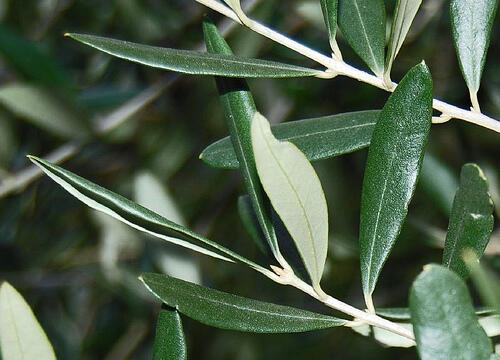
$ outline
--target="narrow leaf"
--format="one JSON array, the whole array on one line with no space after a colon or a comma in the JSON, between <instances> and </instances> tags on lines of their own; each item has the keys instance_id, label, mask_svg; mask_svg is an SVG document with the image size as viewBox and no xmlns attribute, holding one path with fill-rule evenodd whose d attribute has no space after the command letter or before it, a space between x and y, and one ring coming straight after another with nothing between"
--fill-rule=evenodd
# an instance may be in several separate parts
<instances>
[{"instance_id":1,"label":"narrow leaf","mask_svg":"<svg viewBox=\"0 0 500 360\"><path fill-rule=\"evenodd\" d=\"M470 248L464 251L464 261L471 275L471 277L484 303L494 309L500 314L500 282L498 278L486 268L480 264L476 254Z\"/></svg>"},{"instance_id":2,"label":"narrow leaf","mask_svg":"<svg viewBox=\"0 0 500 360\"><path fill-rule=\"evenodd\" d=\"M31 309L22 296L17 290L5 281L0 288L0 342L2 358L6 360L49 360L56 359L54 351L44 331L37 320Z\"/></svg>"},{"instance_id":3,"label":"narrow leaf","mask_svg":"<svg viewBox=\"0 0 500 360\"><path fill-rule=\"evenodd\" d=\"M144 274L141 279L149 290L162 301L168 305L175 308L181 313L193 319L209 326L231 330L256 333L285 333L302 332L329 328L343 325L345 321L337 318L290 307L263 302L226 293L159 274Z\"/></svg>"},{"instance_id":4,"label":"narrow leaf","mask_svg":"<svg viewBox=\"0 0 500 360\"><path fill-rule=\"evenodd\" d=\"M468 290L464 282L453 272L439 265L427 265L414 282L410 292L410 309L417 345L417 349L422 360L435 360L462 359L489 360L492 352L492 343L479 323L474 311Z\"/></svg>"},{"instance_id":5,"label":"narrow leaf","mask_svg":"<svg viewBox=\"0 0 500 360\"><path fill-rule=\"evenodd\" d=\"M331 48L335 53L339 52L338 47L336 40L337 21L338 11L338 4L339 0L320 0L323 15L324 19L327 29L329 37L329 40Z\"/></svg>"},{"instance_id":6,"label":"narrow leaf","mask_svg":"<svg viewBox=\"0 0 500 360\"><path fill-rule=\"evenodd\" d=\"M69 106L64 100L57 97L50 92L42 88L34 86L22 84L9 84L0 87L0 104L13 113L35 125L56 135L66 138L82 138L88 136L90 131L82 118L75 114L76 111Z\"/></svg>"},{"instance_id":7,"label":"narrow leaf","mask_svg":"<svg viewBox=\"0 0 500 360\"><path fill-rule=\"evenodd\" d=\"M390 74L393 62L397 55L408 33L412 23L421 5L422 0L398 0L396 6L392 24L391 32L385 66L385 70L386 76L390 76Z\"/></svg>"},{"instance_id":8,"label":"narrow leaf","mask_svg":"<svg viewBox=\"0 0 500 360\"><path fill-rule=\"evenodd\" d=\"M431 123L432 109L432 78L425 64L420 64L411 69L388 100L382 111L375 127L367 159L362 192L360 226L360 250L363 290L367 299L371 297L381 270L395 243L407 214L409 204L414 192L420 169Z\"/></svg>"},{"instance_id":9,"label":"narrow leaf","mask_svg":"<svg viewBox=\"0 0 500 360\"><path fill-rule=\"evenodd\" d=\"M66 170L36 157L30 156L30 160L39 167L52 179L72 195L93 209L100 211L138 230L167 241L213 257L228 261L238 261L260 271L262 267L222 246L203 237L178 224L174 223L151 211L123 197Z\"/></svg>"},{"instance_id":10,"label":"narrow leaf","mask_svg":"<svg viewBox=\"0 0 500 360\"><path fill-rule=\"evenodd\" d=\"M35 43L27 40L0 24L0 51L1 57L19 73L23 75L27 80L52 87L69 88L72 84L63 68L48 54L44 51Z\"/></svg>"},{"instance_id":11,"label":"narrow leaf","mask_svg":"<svg viewBox=\"0 0 500 360\"><path fill-rule=\"evenodd\" d=\"M455 45L461 69L467 85L472 93L476 93L479 89L483 70L486 59L488 46L490 41L490 36L498 4L498 0L452 0L450 6L452 31Z\"/></svg>"},{"instance_id":12,"label":"narrow leaf","mask_svg":"<svg viewBox=\"0 0 500 360\"><path fill-rule=\"evenodd\" d=\"M468 278L468 271L466 266L463 261L463 253L465 249L469 248L473 250L477 258L481 258L490 238L494 223L493 214L493 203L488 192L488 185L485 177L481 169L475 164L467 164L462 167L460 181L460 185L455 197L446 238L443 257L443 264L454 271L463 278Z\"/></svg>"},{"instance_id":13,"label":"narrow leaf","mask_svg":"<svg viewBox=\"0 0 500 360\"><path fill-rule=\"evenodd\" d=\"M186 345L182 323L179 313L175 308L171 308L164 306L160 311L157 322L155 339L153 351L153 360L162 360L166 359L177 360L187 360L187 352Z\"/></svg>"},{"instance_id":14,"label":"narrow leaf","mask_svg":"<svg viewBox=\"0 0 500 360\"><path fill-rule=\"evenodd\" d=\"M338 23L343 35L354 50L377 76L382 76L384 72L384 57L386 25L386 14L384 0L339 0L338 19Z\"/></svg>"},{"instance_id":15,"label":"narrow leaf","mask_svg":"<svg viewBox=\"0 0 500 360\"><path fill-rule=\"evenodd\" d=\"M326 259L328 244L328 214L326 202L320 181L312 166L304 155L296 146L289 142L282 142L276 139L271 132L269 122L261 114L256 113L252 123L252 141L259 178L274 208L292 237L303 260L314 287L318 290Z\"/></svg>"},{"instance_id":16,"label":"narrow leaf","mask_svg":"<svg viewBox=\"0 0 500 360\"><path fill-rule=\"evenodd\" d=\"M240 169L248 193L259 224L268 243L270 248L277 259L281 259L276 237L266 204L267 201L261 187L258 176L254 158L251 140L251 123L256 110L253 98L244 79L216 78L216 82L220 97L224 110L233 148L239 163L242 165ZM208 52L230 56L232 55L232 51L224 39L219 33L215 25L208 22L204 22L203 29Z\"/></svg>"},{"instance_id":17,"label":"narrow leaf","mask_svg":"<svg viewBox=\"0 0 500 360\"><path fill-rule=\"evenodd\" d=\"M283 123L271 127L273 135L279 140L292 142L302 151L309 161L318 161L345 154L362 149L369 145L374 127L380 112L379 110L368 110L334 115ZM207 147L200 155L200 159L210 166L225 169L238 169L239 163L229 137L226 137L215 142Z\"/></svg>"},{"instance_id":18,"label":"narrow leaf","mask_svg":"<svg viewBox=\"0 0 500 360\"><path fill-rule=\"evenodd\" d=\"M213 75L231 77L262 78L279 78L313 76L320 72L316 70L277 62L219 54L208 54L203 52L157 47L102 37L82 34L66 34L74 39L113 56L149 66L188 74L201 75Z\"/></svg>"}]
</instances>

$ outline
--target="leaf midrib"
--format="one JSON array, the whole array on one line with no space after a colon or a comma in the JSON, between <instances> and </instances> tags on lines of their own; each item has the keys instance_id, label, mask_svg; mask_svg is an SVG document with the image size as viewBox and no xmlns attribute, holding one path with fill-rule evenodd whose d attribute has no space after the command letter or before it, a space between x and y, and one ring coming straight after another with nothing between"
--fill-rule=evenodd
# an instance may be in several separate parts
<instances>
[{"instance_id":1,"label":"leaf midrib","mask_svg":"<svg viewBox=\"0 0 500 360\"><path fill-rule=\"evenodd\" d=\"M357 0L353 0L353 3L356 9L357 15L358 15L365 39L372 58L374 62L374 66L375 66L378 72L379 69L379 65L377 61L369 40L368 36L359 8L358 2Z\"/></svg>"},{"instance_id":2,"label":"leaf midrib","mask_svg":"<svg viewBox=\"0 0 500 360\"><path fill-rule=\"evenodd\" d=\"M309 237L311 241L314 257L315 270L317 279L319 279L321 275L319 272L319 265L317 259L317 252L314 239L313 233L309 219L305 210L304 204L302 202L295 188L292 184L287 174L284 170L276 156L273 151L266 136L265 137L262 131L262 128L259 123L259 129L261 132L262 137L271 154L278 165L286 180L293 192L301 209L303 215L306 221L307 227L309 233Z\"/></svg>"}]
</instances>

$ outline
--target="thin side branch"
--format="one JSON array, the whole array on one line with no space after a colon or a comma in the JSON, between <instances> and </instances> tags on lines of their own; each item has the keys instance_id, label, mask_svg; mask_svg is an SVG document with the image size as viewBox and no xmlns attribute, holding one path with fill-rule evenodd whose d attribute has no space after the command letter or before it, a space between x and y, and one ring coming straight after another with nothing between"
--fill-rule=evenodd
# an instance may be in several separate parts
<instances>
[{"instance_id":1,"label":"thin side branch","mask_svg":"<svg viewBox=\"0 0 500 360\"><path fill-rule=\"evenodd\" d=\"M327 56L296 41L270 28L265 25L246 17L240 19L233 10L222 4L216 0L195 0L198 2L222 14L260 34L322 65L327 68L327 72L331 74L343 75L371 85L386 91L392 92L398 84L394 82L387 83L381 78L356 68L339 59ZM500 122L479 112L466 110L440 100L434 99L433 104L434 109L440 112L442 115L441 119L460 119L486 128L494 131L500 133Z\"/></svg>"}]
</instances>

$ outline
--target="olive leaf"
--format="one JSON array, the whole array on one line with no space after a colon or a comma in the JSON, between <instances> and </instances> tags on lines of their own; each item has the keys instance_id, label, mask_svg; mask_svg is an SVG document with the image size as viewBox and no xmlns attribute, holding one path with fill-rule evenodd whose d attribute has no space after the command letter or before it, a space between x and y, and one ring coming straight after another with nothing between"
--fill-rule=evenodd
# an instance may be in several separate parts
<instances>
[{"instance_id":1,"label":"olive leaf","mask_svg":"<svg viewBox=\"0 0 500 360\"><path fill-rule=\"evenodd\" d=\"M66 35L76 40L113 56L156 68L175 71L182 73L198 75L213 75L231 77L264 78L278 78L312 76L317 75L320 71L292 65L271 61L220 54L209 54L197 51L175 49L151 46L97 36L71 33Z\"/></svg>"},{"instance_id":2,"label":"olive leaf","mask_svg":"<svg viewBox=\"0 0 500 360\"><path fill-rule=\"evenodd\" d=\"M181 318L179 312L174 308L164 306L160 311L157 322L155 338L153 350L153 360L162 360L166 359L177 360L187 360L187 354L186 343Z\"/></svg>"},{"instance_id":3,"label":"olive leaf","mask_svg":"<svg viewBox=\"0 0 500 360\"><path fill-rule=\"evenodd\" d=\"M292 143L279 141L272 134L269 123L260 113L256 113L252 123L252 142L258 174L261 182L274 208L293 239L309 274L314 288L318 291L326 259L328 246L328 212L326 202L320 181L314 169L302 152Z\"/></svg>"},{"instance_id":4,"label":"olive leaf","mask_svg":"<svg viewBox=\"0 0 500 360\"><path fill-rule=\"evenodd\" d=\"M472 249L478 259L481 257L489 241L494 222L493 213L493 203L488 192L488 185L485 177L481 169L475 164L465 164L462 169L460 179L460 185L454 200L448 229L446 237L443 258L443 264L464 278L468 277L468 270L462 259L464 249Z\"/></svg>"}]
</instances>

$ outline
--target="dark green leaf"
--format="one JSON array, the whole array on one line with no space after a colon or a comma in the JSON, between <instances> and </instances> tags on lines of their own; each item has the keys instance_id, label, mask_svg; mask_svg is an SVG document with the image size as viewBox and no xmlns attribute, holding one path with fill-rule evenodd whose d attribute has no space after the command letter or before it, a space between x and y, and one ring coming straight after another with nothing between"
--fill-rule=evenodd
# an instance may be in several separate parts
<instances>
[{"instance_id":1,"label":"dark green leaf","mask_svg":"<svg viewBox=\"0 0 500 360\"><path fill-rule=\"evenodd\" d=\"M56 62L56 61L47 54L36 44L29 41L15 34L2 25L0 25L0 51L1 57L7 61L11 65L28 80L34 81L47 86L56 87L70 87L70 82L66 73Z\"/></svg>"},{"instance_id":2,"label":"dark green leaf","mask_svg":"<svg viewBox=\"0 0 500 360\"><path fill-rule=\"evenodd\" d=\"M294 143L306 156L309 161L316 161L325 159L359 150L369 145L374 126L379 115L379 110L364 111L354 112L289 122L272 126L272 132L277 139ZM240 166L229 137L225 137L210 145L201 153L200 158L207 164L217 168L236 169Z\"/></svg>"},{"instance_id":3,"label":"dark green leaf","mask_svg":"<svg viewBox=\"0 0 500 360\"><path fill-rule=\"evenodd\" d=\"M160 311L158 316L155 339L153 353L153 360L187 360L187 352L182 323L179 313L175 308L169 308L165 306Z\"/></svg>"},{"instance_id":4,"label":"dark green leaf","mask_svg":"<svg viewBox=\"0 0 500 360\"><path fill-rule=\"evenodd\" d=\"M384 57L386 26L386 14L384 0L339 0L338 19L339 26L348 43L376 75L382 76L384 72Z\"/></svg>"},{"instance_id":5,"label":"dark green leaf","mask_svg":"<svg viewBox=\"0 0 500 360\"><path fill-rule=\"evenodd\" d=\"M375 127L367 160L362 192L360 227L360 252L363 290L366 297L370 298L382 268L398 236L407 214L409 203L413 195L420 170L431 122L433 93L431 76L425 64L420 64L411 69L388 100L382 111Z\"/></svg>"},{"instance_id":6,"label":"dark green leaf","mask_svg":"<svg viewBox=\"0 0 500 360\"><path fill-rule=\"evenodd\" d=\"M225 329L248 332L265 333L283 333L302 332L329 328L343 325L345 321L337 318L290 307L263 302L226 293L163 275L157 274L143 274L142 280L147 288L163 302L172 307L176 307L179 312L193 319L210 326Z\"/></svg>"},{"instance_id":7,"label":"dark green leaf","mask_svg":"<svg viewBox=\"0 0 500 360\"><path fill-rule=\"evenodd\" d=\"M339 0L320 0L323 14L329 37L330 45L333 50L338 48L336 41L337 19L338 8L338 4Z\"/></svg>"},{"instance_id":8,"label":"dark green leaf","mask_svg":"<svg viewBox=\"0 0 500 360\"><path fill-rule=\"evenodd\" d=\"M474 311L468 290L464 282L453 272L439 265L428 265L415 281L410 292L410 310L419 354L422 360L439 360L460 359L489 360L492 352L492 343L479 323Z\"/></svg>"},{"instance_id":9,"label":"dark green leaf","mask_svg":"<svg viewBox=\"0 0 500 360\"><path fill-rule=\"evenodd\" d=\"M136 229L172 243L188 248L201 253L228 261L239 261L259 271L265 270L260 266L222 246L203 237L178 224L174 223L151 211L123 197L66 170L36 157L30 156L30 160L39 167L51 178L68 192L93 209L103 212Z\"/></svg>"},{"instance_id":10,"label":"dark green leaf","mask_svg":"<svg viewBox=\"0 0 500 360\"><path fill-rule=\"evenodd\" d=\"M493 203L488 192L488 185L485 176L479 167L475 164L467 164L462 167L460 181L460 185L454 200L448 229L445 244L443 258L443 264L464 278L468 277L468 271L466 266L463 261L463 251L467 248L471 248L479 259L481 257L488 243L493 227Z\"/></svg>"},{"instance_id":11,"label":"dark green leaf","mask_svg":"<svg viewBox=\"0 0 500 360\"><path fill-rule=\"evenodd\" d=\"M157 47L102 37L82 34L66 34L74 39L111 55L149 66L188 74L201 75L214 75L230 77L265 78L278 78L312 76L317 75L320 71L292 65L271 61L219 54L209 54L201 52Z\"/></svg>"},{"instance_id":12,"label":"dark green leaf","mask_svg":"<svg viewBox=\"0 0 500 360\"><path fill-rule=\"evenodd\" d=\"M242 166L241 171L247 191L250 197L251 202L261 228L270 247L276 258L281 258L274 229L268 212L266 208L266 199L259 181L255 163L251 140L251 123L256 110L252 96L244 79L216 78L217 85L231 137L231 141L235 150L236 157ZM220 54L228 56L232 56L232 51L218 31L214 24L205 21L203 26L206 45L208 53Z\"/></svg>"},{"instance_id":13,"label":"dark green leaf","mask_svg":"<svg viewBox=\"0 0 500 360\"><path fill-rule=\"evenodd\" d=\"M450 5L451 17L452 31L461 69L467 84L472 93L477 93L480 86L481 78L485 62L490 39L490 35L498 5L498 0L452 0Z\"/></svg>"}]
</instances>

